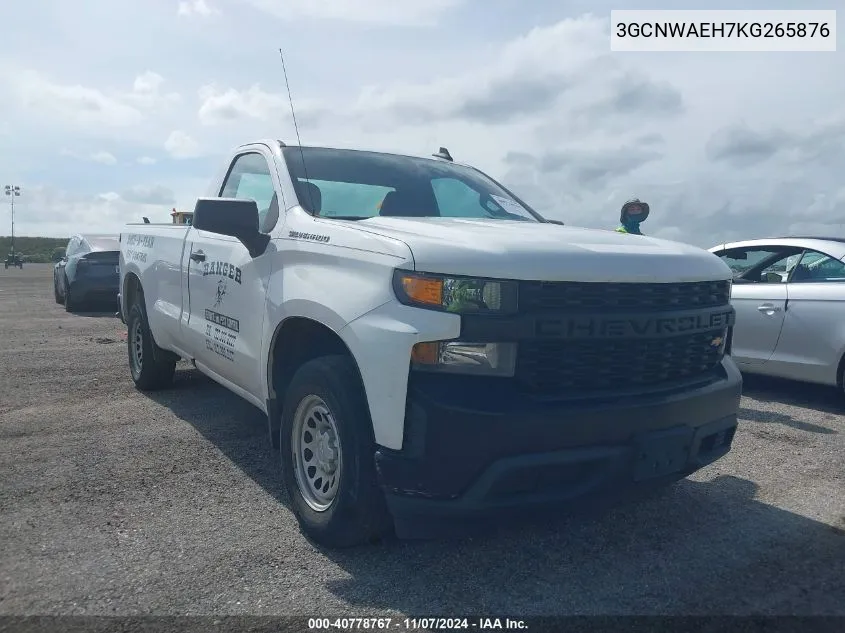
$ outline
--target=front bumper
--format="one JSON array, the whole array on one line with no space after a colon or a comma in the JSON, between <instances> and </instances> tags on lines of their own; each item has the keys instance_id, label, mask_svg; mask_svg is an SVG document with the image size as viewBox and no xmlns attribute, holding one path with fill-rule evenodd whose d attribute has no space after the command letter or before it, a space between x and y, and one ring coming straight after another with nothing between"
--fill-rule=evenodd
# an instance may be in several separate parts
<instances>
[{"instance_id":1,"label":"front bumper","mask_svg":"<svg viewBox=\"0 0 845 633\"><path fill-rule=\"evenodd\" d=\"M377 470L400 537L428 536L432 531L432 519L480 518L532 509L566 508L604 499L621 498L686 476L724 456L730 449L736 427L743 379L732 360L726 356L715 376L707 382L677 387L671 391L591 401L549 402L512 392L506 384L463 377L413 374L410 383L403 450L379 449L376 454Z\"/></svg>"}]
</instances>

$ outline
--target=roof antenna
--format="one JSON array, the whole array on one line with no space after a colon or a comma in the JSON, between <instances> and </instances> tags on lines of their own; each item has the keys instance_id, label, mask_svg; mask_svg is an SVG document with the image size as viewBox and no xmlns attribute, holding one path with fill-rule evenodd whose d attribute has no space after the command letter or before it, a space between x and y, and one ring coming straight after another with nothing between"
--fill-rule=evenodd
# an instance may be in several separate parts
<instances>
[{"instance_id":1,"label":"roof antenna","mask_svg":"<svg viewBox=\"0 0 845 633\"><path fill-rule=\"evenodd\" d=\"M305 158L294 110L292 98L282 49L279 48L280 57L284 75L294 126L300 153L303 165L303 170L306 182L311 185L307 172L307 168L305 162ZM307 187L308 195L313 215L318 215L310 187Z\"/></svg>"},{"instance_id":2,"label":"roof antenna","mask_svg":"<svg viewBox=\"0 0 845 633\"><path fill-rule=\"evenodd\" d=\"M440 147L438 152L432 155L434 157L449 161L449 162L453 162L453 159L447 148L443 147Z\"/></svg>"},{"instance_id":3,"label":"roof antenna","mask_svg":"<svg viewBox=\"0 0 845 633\"><path fill-rule=\"evenodd\" d=\"M142 219L144 224L149 224L150 222L149 218L145 216L143 216Z\"/></svg>"}]
</instances>

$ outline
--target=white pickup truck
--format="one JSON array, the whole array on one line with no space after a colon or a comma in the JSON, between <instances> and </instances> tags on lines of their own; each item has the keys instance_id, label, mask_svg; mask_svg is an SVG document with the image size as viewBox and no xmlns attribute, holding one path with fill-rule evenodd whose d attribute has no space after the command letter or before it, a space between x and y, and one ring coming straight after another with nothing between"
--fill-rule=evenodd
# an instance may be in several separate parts
<instances>
[{"instance_id":1,"label":"white pickup truck","mask_svg":"<svg viewBox=\"0 0 845 633\"><path fill-rule=\"evenodd\" d=\"M194 212L193 225L130 224L120 236L120 315L128 326L128 356L132 379L141 391L168 387L179 357L264 411L302 531L318 543L339 548L365 542L393 529L400 538L428 537L448 526L531 509L567 508L581 501L621 496L683 478L729 452L736 427L742 381L729 353L734 312L730 305L731 270L714 255L692 246L647 237L568 227L546 220L500 184L473 167L455 163L446 150L425 158L263 141L237 147Z\"/></svg>"}]
</instances>

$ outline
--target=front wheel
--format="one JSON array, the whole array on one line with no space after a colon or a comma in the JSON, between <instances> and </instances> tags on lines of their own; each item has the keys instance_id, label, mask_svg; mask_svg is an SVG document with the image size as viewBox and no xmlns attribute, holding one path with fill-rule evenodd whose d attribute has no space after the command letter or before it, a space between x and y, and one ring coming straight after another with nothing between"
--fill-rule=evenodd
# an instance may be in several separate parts
<instances>
[{"instance_id":1,"label":"front wheel","mask_svg":"<svg viewBox=\"0 0 845 633\"><path fill-rule=\"evenodd\" d=\"M158 348L155 344L142 306L136 302L131 307L127 321L128 331L127 340L130 371L133 381L138 389L144 391L151 391L167 387L172 383L175 371L176 360L165 350Z\"/></svg>"},{"instance_id":2,"label":"front wheel","mask_svg":"<svg viewBox=\"0 0 845 633\"><path fill-rule=\"evenodd\" d=\"M331 547L350 547L371 541L383 535L391 526L383 494L377 484L374 458L375 446L370 433L371 422L363 390L352 360L345 356L325 356L306 362L295 374L286 393L280 429L281 458L284 482L291 497L293 508L303 532L317 543Z\"/></svg>"}]
</instances>

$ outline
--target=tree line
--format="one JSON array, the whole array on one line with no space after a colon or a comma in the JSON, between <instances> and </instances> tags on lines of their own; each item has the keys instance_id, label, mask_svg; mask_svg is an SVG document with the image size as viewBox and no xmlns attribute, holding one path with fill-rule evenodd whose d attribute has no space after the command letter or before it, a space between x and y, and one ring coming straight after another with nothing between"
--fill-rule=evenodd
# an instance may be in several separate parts
<instances>
[{"instance_id":1,"label":"tree line","mask_svg":"<svg viewBox=\"0 0 845 633\"><path fill-rule=\"evenodd\" d=\"M48 263L52 261L55 254L64 254L64 250L70 238L26 237L15 236L15 252L22 256L25 262L34 263ZM11 251L11 236L0 236L0 256L4 259Z\"/></svg>"}]
</instances>

